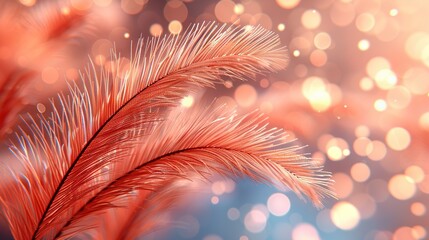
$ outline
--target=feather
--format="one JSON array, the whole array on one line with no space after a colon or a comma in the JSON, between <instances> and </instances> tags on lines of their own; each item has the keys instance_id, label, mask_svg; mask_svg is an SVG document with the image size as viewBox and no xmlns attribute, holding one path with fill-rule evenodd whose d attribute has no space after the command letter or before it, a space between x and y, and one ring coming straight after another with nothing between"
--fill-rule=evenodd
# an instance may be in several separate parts
<instances>
[{"instance_id":1,"label":"feather","mask_svg":"<svg viewBox=\"0 0 429 240\"><path fill-rule=\"evenodd\" d=\"M114 207L123 206L116 210L115 218L118 223L108 228L102 226L98 220L88 225L99 226L99 233L109 229L109 233L105 239L133 239L153 227L147 227L144 222L151 222L151 217L146 216L150 213L154 214L160 212L151 209L151 204L144 203L150 191L165 197L155 196L155 209L160 210L165 209L174 202L172 197L184 192L181 188L177 189L173 183L185 179L208 179L209 175L217 174L225 176L234 175L239 177L248 176L258 181L273 184L282 189L289 187L299 195L306 194L316 205L321 206L323 196L334 196L329 187L331 183L329 173L322 171L316 162L298 153L301 147L290 145L283 130L268 128L264 116L256 112L241 116L237 116L235 112L222 107L210 107L204 110L198 108L181 112L173 112L169 118L158 126L154 132L143 138L138 150L130 158L133 166L130 171L114 181L95 196L83 207L63 229L65 233L62 237L66 238L71 237L75 233L83 232L81 221L85 221L86 217ZM136 211L140 208L147 208L151 211ZM135 215L141 215L146 217L139 217Z\"/></svg>"},{"instance_id":2,"label":"feather","mask_svg":"<svg viewBox=\"0 0 429 240\"><path fill-rule=\"evenodd\" d=\"M2 49L2 53L0 57L0 140L13 124L17 114L23 106L25 101L25 85L36 76L53 54L67 46L66 42L73 38L74 34L82 32L89 25L84 21L88 14L82 12L78 14L72 11L67 14L63 14L57 3L46 3L34 9L24 11L23 9L13 3L6 3L2 2L0 5L0 49Z\"/></svg>"},{"instance_id":3,"label":"feather","mask_svg":"<svg viewBox=\"0 0 429 240\"><path fill-rule=\"evenodd\" d=\"M117 59L111 68L97 71L92 63L83 79L83 87L71 84L69 95L60 94L58 100L53 103L53 111L49 117L30 118L26 123L32 131L18 134L18 143L11 148L25 167L25 173L13 173L17 184L0 188L0 202L16 239L50 239L57 235L62 227L68 223L73 216L103 189L133 169L138 161L128 159L135 151L141 137L149 134L163 118L164 110L176 105L182 97L200 87L211 86L222 76L240 79L265 72L279 70L285 67L287 62L285 49L281 47L277 36L270 32L259 27L243 27L212 24L195 24L182 35L138 41L136 50L130 58L131 63L121 70L121 61Z\"/></svg>"}]
</instances>

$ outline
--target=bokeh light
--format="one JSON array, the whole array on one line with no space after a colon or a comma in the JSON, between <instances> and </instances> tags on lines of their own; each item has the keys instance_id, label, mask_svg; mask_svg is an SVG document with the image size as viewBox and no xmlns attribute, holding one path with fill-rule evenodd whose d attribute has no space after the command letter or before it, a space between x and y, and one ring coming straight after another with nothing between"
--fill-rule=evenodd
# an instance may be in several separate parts
<instances>
[{"instance_id":1,"label":"bokeh light","mask_svg":"<svg viewBox=\"0 0 429 240\"><path fill-rule=\"evenodd\" d=\"M389 181L389 182L388 186L390 194L394 197L399 200L407 200L414 196L416 192L417 188L415 183L413 179L405 175L400 174L393 176Z\"/></svg>"},{"instance_id":2,"label":"bokeh light","mask_svg":"<svg viewBox=\"0 0 429 240\"><path fill-rule=\"evenodd\" d=\"M269 212L275 216L282 216L286 214L287 214L291 207L291 204L289 198L285 195L281 193L274 193L268 198L267 205Z\"/></svg>"},{"instance_id":3,"label":"bokeh light","mask_svg":"<svg viewBox=\"0 0 429 240\"><path fill-rule=\"evenodd\" d=\"M313 225L306 223L301 223L293 229L292 235L292 239L297 240L320 240L320 238L317 230Z\"/></svg>"},{"instance_id":4,"label":"bokeh light","mask_svg":"<svg viewBox=\"0 0 429 240\"><path fill-rule=\"evenodd\" d=\"M411 140L411 137L409 133L406 129L399 127L394 127L387 132L386 136L386 140L387 144L390 148L394 150L399 151L406 149L410 144Z\"/></svg>"},{"instance_id":5,"label":"bokeh light","mask_svg":"<svg viewBox=\"0 0 429 240\"><path fill-rule=\"evenodd\" d=\"M359 212L355 206L348 202L339 202L335 204L331 210L331 218L334 224L339 228L343 230L350 230L354 228L359 224L360 220L360 214Z\"/></svg>"}]
</instances>

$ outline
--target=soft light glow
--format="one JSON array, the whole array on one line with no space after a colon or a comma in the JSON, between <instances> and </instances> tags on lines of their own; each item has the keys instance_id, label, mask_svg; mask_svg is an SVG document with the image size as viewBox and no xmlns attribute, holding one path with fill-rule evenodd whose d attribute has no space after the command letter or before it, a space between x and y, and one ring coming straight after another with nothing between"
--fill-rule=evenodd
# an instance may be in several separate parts
<instances>
[{"instance_id":1,"label":"soft light glow","mask_svg":"<svg viewBox=\"0 0 429 240\"><path fill-rule=\"evenodd\" d=\"M374 84L373 80L367 77L365 77L361 79L359 83L360 88L365 91L369 91L369 90L373 89L374 85Z\"/></svg>"},{"instance_id":2,"label":"soft light glow","mask_svg":"<svg viewBox=\"0 0 429 240\"><path fill-rule=\"evenodd\" d=\"M304 12L301 18L301 22L304 27L308 29L314 29L318 28L321 23L322 18L321 17L320 13L316 10L315 9L311 9Z\"/></svg>"},{"instance_id":3,"label":"soft light glow","mask_svg":"<svg viewBox=\"0 0 429 240\"><path fill-rule=\"evenodd\" d=\"M367 181L370 176L370 172L371 174L369 167L364 163L357 163L353 165L351 169L351 175L354 180L358 182L363 182Z\"/></svg>"},{"instance_id":4,"label":"soft light glow","mask_svg":"<svg viewBox=\"0 0 429 240\"><path fill-rule=\"evenodd\" d=\"M157 23L155 23L151 25L149 30L151 35L154 36L160 36L163 32L163 27L159 24Z\"/></svg>"},{"instance_id":5,"label":"soft light glow","mask_svg":"<svg viewBox=\"0 0 429 240\"><path fill-rule=\"evenodd\" d=\"M332 103L332 99L331 96L328 91L327 87L325 83L321 78L312 76L314 77L310 77L305 80L302 86L301 91L305 97L306 97L309 102L311 106L315 111L322 112L328 110Z\"/></svg>"},{"instance_id":6,"label":"soft light glow","mask_svg":"<svg viewBox=\"0 0 429 240\"><path fill-rule=\"evenodd\" d=\"M274 193L268 198L267 205L269 212L275 216L282 216L286 214L287 214L290 209L291 206L289 198L285 195L281 193Z\"/></svg>"},{"instance_id":7,"label":"soft light glow","mask_svg":"<svg viewBox=\"0 0 429 240\"><path fill-rule=\"evenodd\" d=\"M245 227L249 232L256 233L262 232L265 229L267 221L267 216L261 210L257 209L253 209L248 213L247 213L244 219L244 223Z\"/></svg>"},{"instance_id":8,"label":"soft light glow","mask_svg":"<svg viewBox=\"0 0 429 240\"><path fill-rule=\"evenodd\" d=\"M245 10L243 5L241 4L235 4L234 8L234 12L235 14L240 15L244 13L244 9Z\"/></svg>"},{"instance_id":9,"label":"soft light glow","mask_svg":"<svg viewBox=\"0 0 429 240\"><path fill-rule=\"evenodd\" d=\"M19 2L25 6L30 7L36 4L36 0L19 0Z\"/></svg>"},{"instance_id":10,"label":"soft light glow","mask_svg":"<svg viewBox=\"0 0 429 240\"><path fill-rule=\"evenodd\" d=\"M388 187L389 191L392 196L399 200L407 200L413 197L417 189L414 180L406 175L399 174L394 176L389 180Z\"/></svg>"},{"instance_id":11,"label":"soft light glow","mask_svg":"<svg viewBox=\"0 0 429 240\"><path fill-rule=\"evenodd\" d=\"M325 32L320 32L322 33L318 33L314 38L314 45L319 49L324 50L328 49L331 45L332 40L329 34Z\"/></svg>"},{"instance_id":12,"label":"soft light glow","mask_svg":"<svg viewBox=\"0 0 429 240\"><path fill-rule=\"evenodd\" d=\"M380 69L375 75L374 79L377 86L381 89L385 90L393 88L396 85L397 81L397 77L395 73L392 70L388 69Z\"/></svg>"},{"instance_id":13,"label":"soft light glow","mask_svg":"<svg viewBox=\"0 0 429 240\"><path fill-rule=\"evenodd\" d=\"M416 165L412 165L408 167L407 167L405 171L405 175L409 176L410 177L417 183L421 183L425 178L425 174L424 170L420 167Z\"/></svg>"},{"instance_id":14,"label":"soft light glow","mask_svg":"<svg viewBox=\"0 0 429 240\"><path fill-rule=\"evenodd\" d=\"M367 51L370 47L370 43L367 39L363 39L358 42L358 46L359 50L363 51Z\"/></svg>"},{"instance_id":15,"label":"soft light glow","mask_svg":"<svg viewBox=\"0 0 429 240\"><path fill-rule=\"evenodd\" d=\"M238 105L244 107L249 107L253 105L256 101L258 97L258 93L257 92L253 86L248 84L243 84L238 87L237 88L234 94L235 100L236 100Z\"/></svg>"},{"instance_id":16,"label":"soft light glow","mask_svg":"<svg viewBox=\"0 0 429 240\"><path fill-rule=\"evenodd\" d=\"M420 127L424 130L429 131L429 112L426 112L422 114L419 119L419 123Z\"/></svg>"},{"instance_id":17,"label":"soft light glow","mask_svg":"<svg viewBox=\"0 0 429 240\"><path fill-rule=\"evenodd\" d=\"M356 28L362 32L368 32L372 30L374 28L375 24L375 19L373 15L369 13L361 13L356 19Z\"/></svg>"},{"instance_id":18,"label":"soft light glow","mask_svg":"<svg viewBox=\"0 0 429 240\"><path fill-rule=\"evenodd\" d=\"M420 202L415 202L411 205L410 209L413 215L418 216L422 216L426 214L426 208L424 204Z\"/></svg>"},{"instance_id":19,"label":"soft light glow","mask_svg":"<svg viewBox=\"0 0 429 240\"><path fill-rule=\"evenodd\" d=\"M194 99L193 96L189 96L191 95L184 97L181 101L181 105L186 108L188 108L192 107L194 103Z\"/></svg>"},{"instance_id":20,"label":"soft light glow","mask_svg":"<svg viewBox=\"0 0 429 240\"><path fill-rule=\"evenodd\" d=\"M343 230L350 230L354 228L359 224L360 220L360 214L356 207L350 203L348 202L343 201L335 204L331 210L331 218L333 223L339 228Z\"/></svg>"},{"instance_id":21,"label":"soft light glow","mask_svg":"<svg viewBox=\"0 0 429 240\"><path fill-rule=\"evenodd\" d=\"M409 146L411 142L411 138L410 134L406 129L399 127L395 127L391 129L387 132L386 138L386 142L389 147L394 150L399 151L405 150Z\"/></svg>"},{"instance_id":22,"label":"soft light glow","mask_svg":"<svg viewBox=\"0 0 429 240\"><path fill-rule=\"evenodd\" d=\"M386 110L387 108L387 104L385 100L381 99L377 99L374 103L374 109L379 112L382 112Z\"/></svg>"},{"instance_id":23,"label":"soft light glow","mask_svg":"<svg viewBox=\"0 0 429 240\"><path fill-rule=\"evenodd\" d=\"M169 31L173 34L179 34L182 30L182 25L179 21L175 20L174 20L170 22L168 26Z\"/></svg>"},{"instance_id":24,"label":"soft light glow","mask_svg":"<svg viewBox=\"0 0 429 240\"><path fill-rule=\"evenodd\" d=\"M312 225L308 223L301 223L295 227L292 232L292 239L295 240L320 240L320 238L317 229Z\"/></svg>"},{"instance_id":25,"label":"soft light glow","mask_svg":"<svg viewBox=\"0 0 429 240\"><path fill-rule=\"evenodd\" d=\"M301 0L276 0L277 4L281 7L285 9L291 9L295 7L299 4Z\"/></svg>"}]
</instances>

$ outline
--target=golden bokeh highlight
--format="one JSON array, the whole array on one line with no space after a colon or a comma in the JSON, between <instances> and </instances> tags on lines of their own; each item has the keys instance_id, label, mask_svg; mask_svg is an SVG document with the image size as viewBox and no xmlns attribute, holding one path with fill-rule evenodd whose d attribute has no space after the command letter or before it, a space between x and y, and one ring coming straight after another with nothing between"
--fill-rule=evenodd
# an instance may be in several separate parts
<instances>
[{"instance_id":1,"label":"golden bokeh highlight","mask_svg":"<svg viewBox=\"0 0 429 240\"><path fill-rule=\"evenodd\" d=\"M411 34L408 38L405 43L405 50L408 56L413 59L417 60L421 60L425 58L425 54L426 54L425 50L429 48L426 47L429 46L429 33L425 32L416 32Z\"/></svg>"},{"instance_id":2,"label":"golden bokeh highlight","mask_svg":"<svg viewBox=\"0 0 429 240\"><path fill-rule=\"evenodd\" d=\"M374 79L376 84L380 89L385 90L393 88L396 84L397 82L397 78L396 73L389 69L381 69L375 74Z\"/></svg>"},{"instance_id":3,"label":"golden bokeh highlight","mask_svg":"<svg viewBox=\"0 0 429 240\"><path fill-rule=\"evenodd\" d=\"M387 108L387 104L385 100L383 99L377 99L374 103L373 105L375 110L379 112L382 112L386 110Z\"/></svg>"},{"instance_id":4,"label":"golden bokeh highlight","mask_svg":"<svg viewBox=\"0 0 429 240\"><path fill-rule=\"evenodd\" d=\"M350 152L348 144L344 139L338 138L331 138L326 144L325 151L327 154L330 160L335 161L343 160L345 157L349 156Z\"/></svg>"},{"instance_id":5,"label":"golden bokeh highlight","mask_svg":"<svg viewBox=\"0 0 429 240\"><path fill-rule=\"evenodd\" d=\"M365 137L358 137L353 143L353 149L357 155L365 157L366 155L367 157L369 145L371 144L371 140L369 138Z\"/></svg>"},{"instance_id":6,"label":"golden bokeh highlight","mask_svg":"<svg viewBox=\"0 0 429 240\"><path fill-rule=\"evenodd\" d=\"M423 203L419 202L415 202L411 204L410 208L411 212L413 215L421 217L422 216L426 214L426 207Z\"/></svg>"},{"instance_id":7,"label":"golden bokeh highlight","mask_svg":"<svg viewBox=\"0 0 429 240\"><path fill-rule=\"evenodd\" d=\"M27 7L30 7L36 4L36 0L19 0L20 3Z\"/></svg>"},{"instance_id":8,"label":"golden bokeh highlight","mask_svg":"<svg viewBox=\"0 0 429 240\"><path fill-rule=\"evenodd\" d=\"M366 145L365 154L370 160L376 161L380 161L384 159L387 153L387 148L383 141L373 140L375 141L371 141Z\"/></svg>"},{"instance_id":9,"label":"golden bokeh highlight","mask_svg":"<svg viewBox=\"0 0 429 240\"><path fill-rule=\"evenodd\" d=\"M168 28L171 34L175 34L175 35L180 33L182 30L182 23L181 25L180 21L174 20L169 23Z\"/></svg>"},{"instance_id":10,"label":"golden bokeh highlight","mask_svg":"<svg viewBox=\"0 0 429 240\"><path fill-rule=\"evenodd\" d=\"M390 71L390 63L386 58L382 57L373 57L367 62L366 69L367 75L374 79L379 72L385 69L389 69Z\"/></svg>"},{"instance_id":11,"label":"golden bokeh highlight","mask_svg":"<svg viewBox=\"0 0 429 240\"><path fill-rule=\"evenodd\" d=\"M301 17L301 23L305 28L310 29L315 29L319 27L321 23L322 19L322 18L320 14L317 10L313 9L309 9L304 12Z\"/></svg>"},{"instance_id":12,"label":"golden bokeh highlight","mask_svg":"<svg viewBox=\"0 0 429 240\"><path fill-rule=\"evenodd\" d=\"M388 189L391 195L395 198L399 200L407 200L413 197L416 192L417 188L415 183L413 179L405 175L399 174L397 174L390 179L388 185Z\"/></svg>"},{"instance_id":13,"label":"golden bokeh highlight","mask_svg":"<svg viewBox=\"0 0 429 240\"><path fill-rule=\"evenodd\" d=\"M155 36L159 36L162 35L163 31L163 29L162 25L158 24L159 23L155 23L150 26L149 31L151 35L157 37Z\"/></svg>"},{"instance_id":14,"label":"golden bokeh highlight","mask_svg":"<svg viewBox=\"0 0 429 240\"><path fill-rule=\"evenodd\" d=\"M194 97L189 95L185 97L181 100L181 105L186 108L189 108L193 106L194 102Z\"/></svg>"},{"instance_id":15,"label":"golden bokeh highlight","mask_svg":"<svg viewBox=\"0 0 429 240\"><path fill-rule=\"evenodd\" d=\"M429 131L429 112L426 112L422 114L419 118L418 123L419 121L419 126L424 130Z\"/></svg>"},{"instance_id":16,"label":"golden bokeh highlight","mask_svg":"<svg viewBox=\"0 0 429 240\"><path fill-rule=\"evenodd\" d=\"M401 151L407 149L411 142L411 136L409 132L405 129L400 127L394 127L387 132L386 137L385 139L388 146L392 149L397 151Z\"/></svg>"},{"instance_id":17,"label":"golden bokeh highlight","mask_svg":"<svg viewBox=\"0 0 429 240\"><path fill-rule=\"evenodd\" d=\"M373 15L369 13L362 13L356 18L356 22L355 23L358 30L362 32L367 32L371 31L374 28L375 24L375 19Z\"/></svg>"},{"instance_id":18,"label":"golden bokeh highlight","mask_svg":"<svg viewBox=\"0 0 429 240\"><path fill-rule=\"evenodd\" d=\"M299 4L301 0L276 0L276 3L281 7L285 9L291 9L295 7Z\"/></svg>"},{"instance_id":19,"label":"golden bokeh highlight","mask_svg":"<svg viewBox=\"0 0 429 240\"><path fill-rule=\"evenodd\" d=\"M413 235L415 239L425 239L427 235L427 231L426 230L423 226L419 225L417 225L412 227L412 235Z\"/></svg>"},{"instance_id":20,"label":"golden bokeh highlight","mask_svg":"<svg viewBox=\"0 0 429 240\"><path fill-rule=\"evenodd\" d=\"M413 235L413 233L412 228L408 227L409 226L404 226L404 227L397 228L393 234L392 240L416 240L416 239Z\"/></svg>"},{"instance_id":21,"label":"golden bokeh highlight","mask_svg":"<svg viewBox=\"0 0 429 240\"><path fill-rule=\"evenodd\" d=\"M355 163L351 168L350 172L353 179L357 182L364 182L368 180L370 176L371 172L369 166L364 163Z\"/></svg>"},{"instance_id":22,"label":"golden bokeh highlight","mask_svg":"<svg viewBox=\"0 0 429 240\"><path fill-rule=\"evenodd\" d=\"M304 96L309 102L311 106L314 110L318 112L322 112L327 110L331 107L332 103L332 99L330 94L326 83L319 77L313 76L308 78L303 82L302 86L301 91Z\"/></svg>"},{"instance_id":23,"label":"golden bokeh highlight","mask_svg":"<svg viewBox=\"0 0 429 240\"><path fill-rule=\"evenodd\" d=\"M417 183L421 183L425 178L425 173L423 169L419 166L415 165L411 165L405 169L405 175L409 176L410 177Z\"/></svg>"},{"instance_id":24,"label":"golden bokeh highlight","mask_svg":"<svg viewBox=\"0 0 429 240\"><path fill-rule=\"evenodd\" d=\"M243 5L244 4L237 3L239 4L235 4L234 9L234 13L238 15L240 15L244 13L245 9Z\"/></svg>"},{"instance_id":25,"label":"golden bokeh highlight","mask_svg":"<svg viewBox=\"0 0 429 240\"><path fill-rule=\"evenodd\" d=\"M325 50L329 48L331 46L332 40L329 34L325 32L321 32L317 34L316 35L314 38L314 43L315 47L321 50Z\"/></svg>"},{"instance_id":26,"label":"golden bokeh highlight","mask_svg":"<svg viewBox=\"0 0 429 240\"><path fill-rule=\"evenodd\" d=\"M356 127L354 133L356 137L368 137L370 134L370 130L368 126L362 125L360 125Z\"/></svg>"},{"instance_id":27,"label":"golden bokeh highlight","mask_svg":"<svg viewBox=\"0 0 429 240\"><path fill-rule=\"evenodd\" d=\"M366 51L370 48L370 44L369 40L365 39L363 39L359 41L358 44L358 49L362 51Z\"/></svg>"},{"instance_id":28,"label":"golden bokeh highlight","mask_svg":"<svg viewBox=\"0 0 429 240\"><path fill-rule=\"evenodd\" d=\"M297 240L320 240L320 238L319 234L317 230L312 224L306 223L299 223L292 231L292 239Z\"/></svg>"},{"instance_id":29,"label":"golden bokeh highlight","mask_svg":"<svg viewBox=\"0 0 429 240\"><path fill-rule=\"evenodd\" d=\"M367 77L365 77L361 79L359 83L360 88L365 91L369 91L373 89L374 87L374 83L372 79Z\"/></svg>"},{"instance_id":30,"label":"golden bokeh highlight","mask_svg":"<svg viewBox=\"0 0 429 240\"><path fill-rule=\"evenodd\" d=\"M339 201L341 202L338 202L332 207L330 216L331 216L332 221L339 229L346 230L350 230L356 227L359 223L361 218L358 209L352 204L348 202L344 201Z\"/></svg>"},{"instance_id":31,"label":"golden bokeh highlight","mask_svg":"<svg viewBox=\"0 0 429 240\"><path fill-rule=\"evenodd\" d=\"M397 16L399 12L398 9L394 8L395 9L391 9L389 12L389 15L393 17Z\"/></svg>"},{"instance_id":32,"label":"golden bokeh highlight","mask_svg":"<svg viewBox=\"0 0 429 240\"><path fill-rule=\"evenodd\" d=\"M234 97L238 105L242 107L249 107L256 103L257 97L258 99L258 94L256 90L252 85L246 84L242 84L235 90Z\"/></svg>"}]
</instances>

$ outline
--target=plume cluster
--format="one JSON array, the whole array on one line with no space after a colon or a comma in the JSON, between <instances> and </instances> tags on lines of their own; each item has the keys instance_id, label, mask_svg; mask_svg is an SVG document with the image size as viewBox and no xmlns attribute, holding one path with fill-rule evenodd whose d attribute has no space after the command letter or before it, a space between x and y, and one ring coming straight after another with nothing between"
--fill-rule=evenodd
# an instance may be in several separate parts
<instances>
[{"instance_id":1,"label":"plume cluster","mask_svg":"<svg viewBox=\"0 0 429 240\"><path fill-rule=\"evenodd\" d=\"M29 83L52 58L53 55L58 53L66 45L69 40L74 38L77 33L82 33L84 28L89 26L85 24L86 13L82 12L77 12L65 7L62 8L54 2L45 4L31 10L27 10L17 4L2 2L0 5L0 119L0 140L14 123L17 114L28 100L25 86L29 85Z\"/></svg>"},{"instance_id":2,"label":"plume cluster","mask_svg":"<svg viewBox=\"0 0 429 240\"><path fill-rule=\"evenodd\" d=\"M241 80L261 74L281 70L287 66L286 51L275 34L260 27L239 27L210 23L193 25L183 34L140 40L130 56L130 63L124 64L117 55L113 53L114 65L98 70L91 62L82 80L82 84L70 83L68 94L61 94L52 104L53 111L45 116L31 117L17 135L17 142L11 147L22 167L23 172L9 171L16 182L0 187L0 203L15 239L64 239L76 236L109 239L134 239L154 228L150 216L174 203L175 196L179 196L184 190L176 185L184 179L206 179L213 174L241 176L248 176L256 180L275 185L280 188L289 187L301 196L306 196L320 207L323 196L331 196L329 174L323 171L316 162L299 153L300 147L289 145L284 130L268 128L264 115L254 112L241 116L232 110L216 105L186 109L178 107L182 98L197 91L203 87L212 87L224 78Z\"/></svg>"}]
</instances>

